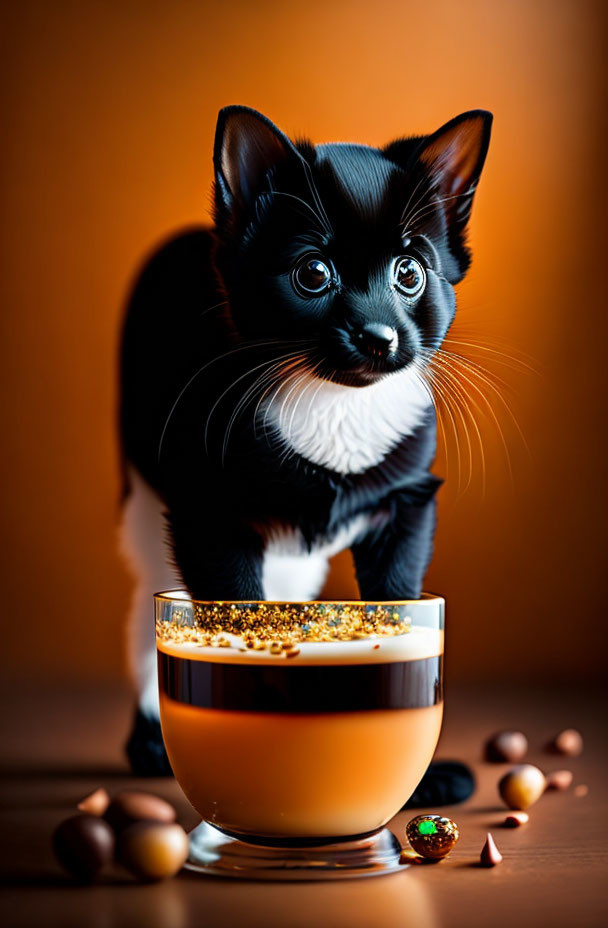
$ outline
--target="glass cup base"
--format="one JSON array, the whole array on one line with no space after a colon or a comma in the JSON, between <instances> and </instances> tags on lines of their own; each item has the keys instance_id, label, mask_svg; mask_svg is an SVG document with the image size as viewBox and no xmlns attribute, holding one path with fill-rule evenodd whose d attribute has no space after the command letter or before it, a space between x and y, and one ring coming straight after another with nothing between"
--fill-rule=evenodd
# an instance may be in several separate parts
<instances>
[{"instance_id":1,"label":"glass cup base","mask_svg":"<svg viewBox=\"0 0 608 928\"><path fill-rule=\"evenodd\" d=\"M271 846L249 842L226 834L205 821L190 832L190 852L185 868L203 874L253 880L319 880L353 878L384 875L404 871L409 865L401 858L401 846L391 831L385 828L371 835L322 845L304 846Z\"/></svg>"}]
</instances>

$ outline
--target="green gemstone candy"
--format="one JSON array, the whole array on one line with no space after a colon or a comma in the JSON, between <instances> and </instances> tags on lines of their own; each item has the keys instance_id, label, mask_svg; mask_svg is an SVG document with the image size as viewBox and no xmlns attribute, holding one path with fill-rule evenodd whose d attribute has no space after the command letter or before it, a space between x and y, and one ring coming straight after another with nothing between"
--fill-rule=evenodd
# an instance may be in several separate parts
<instances>
[{"instance_id":1,"label":"green gemstone candy","mask_svg":"<svg viewBox=\"0 0 608 928\"><path fill-rule=\"evenodd\" d=\"M439 859L445 856L452 850L459 838L459 830L457 824L448 818L433 814L427 814L415 817L407 824L406 831L407 838L413 850L422 857L432 859Z\"/></svg>"}]
</instances>

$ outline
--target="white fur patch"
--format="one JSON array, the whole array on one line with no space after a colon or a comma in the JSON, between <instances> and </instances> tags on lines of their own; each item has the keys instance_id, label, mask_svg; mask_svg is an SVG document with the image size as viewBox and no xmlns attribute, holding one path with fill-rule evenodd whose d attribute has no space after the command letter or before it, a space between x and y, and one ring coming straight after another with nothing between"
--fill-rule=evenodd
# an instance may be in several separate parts
<instances>
[{"instance_id":1,"label":"white fur patch","mask_svg":"<svg viewBox=\"0 0 608 928\"><path fill-rule=\"evenodd\" d=\"M316 598L323 586L328 571L328 558L351 546L354 541L365 533L369 519L365 516L359 516L343 527L330 539L320 539L309 552L306 548L301 532L297 529L289 527L273 528L267 533L262 572L262 581L265 600L292 601L310 600Z\"/></svg>"},{"instance_id":2,"label":"white fur patch","mask_svg":"<svg viewBox=\"0 0 608 928\"><path fill-rule=\"evenodd\" d=\"M379 463L401 439L411 434L422 422L431 400L415 368L409 367L366 387L351 387L324 380L309 374L287 379L261 410L262 421L275 427L288 447L310 461L339 473L361 473Z\"/></svg>"},{"instance_id":3,"label":"white fur patch","mask_svg":"<svg viewBox=\"0 0 608 928\"><path fill-rule=\"evenodd\" d=\"M183 582L177 571L167 560L166 525L163 515L164 507L160 498L134 469L129 470L129 480L131 491L124 507L120 533L120 548L134 575L136 582L131 604L128 629L128 654L131 671L137 683L139 695L139 706L145 714L158 718L158 698L153 593L182 586Z\"/></svg>"}]
</instances>

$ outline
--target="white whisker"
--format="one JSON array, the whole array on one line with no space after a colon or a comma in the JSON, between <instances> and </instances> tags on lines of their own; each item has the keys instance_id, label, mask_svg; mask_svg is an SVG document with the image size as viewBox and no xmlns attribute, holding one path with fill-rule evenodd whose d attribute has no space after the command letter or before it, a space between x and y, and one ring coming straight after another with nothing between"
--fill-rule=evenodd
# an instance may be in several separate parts
<instances>
[{"instance_id":1,"label":"white whisker","mask_svg":"<svg viewBox=\"0 0 608 928\"><path fill-rule=\"evenodd\" d=\"M201 317L214 310L224 306L228 305L228 300L224 300L204 310L200 313L200 317Z\"/></svg>"},{"instance_id":2,"label":"white whisker","mask_svg":"<svg viewBox=\"0 0 608 928\"><path fill-rule=\"evenodd\" d=\"M169 412L161 432L158 449L158 460L160 460L164 438L170 421L180 401L193 382L206 370L212 365L239 352L272 345L289 344L293 344L296 342L277 339L259 341L253 342L238 346L212 359L198 369L189 379L179 393ZM296 341L302 342L307 340L300 339Z\"/></svg>"},{"instance_id":3,"label":"white whisker","mask_svg":"<svg viewBox=\"0 0 608 928\"><path fill-rule=\"evenodd\" d=\"M441 204L466 196L471 196L474 192L474 188L470 188L460 193L435 200L428 207L426 206L422 207L408 219L408 230L405 232L409 231L409 227L413 226L415 222L424 216L434 211Z\"/></svg>"},{"instance_id":4,"label":"white whisker","mask_svg":"<svg viewBox=\"0 0 608 928\"><path fill-rule=\"evenodd\" d=\"M232 428L242 410L244 410L258 389L262 389L265 383L273 378L274 374L280 369L283 364L283 360L279 359L274 361L269 361L264 371L255 379L253 384L249 386L242 397L236 405L232 413L226 429L222 446L221 460L223 465ZM293 354L293 359L302 359L306 357L306 353Z\"/></svg>"},{"instance_id":5,"label":"white whisker","mask_svg":"<svg viewBox=\"0 0 608 928\"><path fill-rule=\"evenodd\" d=\"M313 216L319 225L322 231L327 234L330 230L326 225L321 215L308 203L300 197L294 194L282 191L271 189L268 194L275 196L284 196L295 200L305 206Z\"/></svg>"},{"instance_id":6,"label":"white whisker","mask_svg":"<svg viewBox=\"0 0 608 928\"><path fill-rule=\"evenodd\" d=\"M290 357L293 352L289 352L279 357L267 360L246 371L235 380L231 382L228 386L220 395L211 408L207 416L204 431L204 445L206 453L208 453L208 433L211 420L215 410L226 395L241 381L252 374L257 370L263 367L267 367L278 360Z\"/></svg>"},{"instance_id":7,"label":"white whisker","mask_svg":"<svg viewBox=\"0 0 608 928\"><path fill-rule=\"evenodd\" d=\"M409 217L420 205L425 197L431 195L433 192L434 188L432 184L427 188L423 190L421 194L415 202L410 210L410 204L414 196L422 183L430 181L427 175L423 174L412 191L400 218L399 225L405 228L409 221Z\"/></svg>"}]
</instances>

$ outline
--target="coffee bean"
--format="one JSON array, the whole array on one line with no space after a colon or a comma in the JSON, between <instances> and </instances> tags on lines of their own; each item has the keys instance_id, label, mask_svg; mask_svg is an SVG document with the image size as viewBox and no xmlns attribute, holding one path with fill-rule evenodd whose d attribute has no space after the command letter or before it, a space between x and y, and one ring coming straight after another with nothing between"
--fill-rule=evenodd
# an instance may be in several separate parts
<instances>
[{"instance_id":1,"label":"coffee bean","mask_svg":"<svg viewBox=\"0 0 608 928\"><path fill-rule=\"evenodd\" d=\"M93 881L105 865L111 861L114 853L115 838L112 829L102 818L89 814L77 814L63 821L54 832L52 840L53 850L58 861L68 873L85 882Z\"/></svg>"},{"instance_id":2,"label":"coffee bean","mask_svg":"<svg viewBox=\"0 0 608 928\"><path fill-rule=\"evenodd\" d=\"M104 815L105 820L119 833L125 828L139 821L152 821L168 823L173 823L176 819L176 812L172 805L158 796L143 791L125 790L117 794L108 807Z\"/></svg>"},{"instance_id":3,"label":"coffee bean","mask_svg":"<svg viewBox=\"0 0 608 928\"><path fill-rule=\"evenodd\" d=\"M159 880L174 876L182 867L188 855L189 845L187 835L180 825L155 822L138 822L123 830L118 842L117 858L133 875L143 880Z\"/></svg>"}]
</instances>

